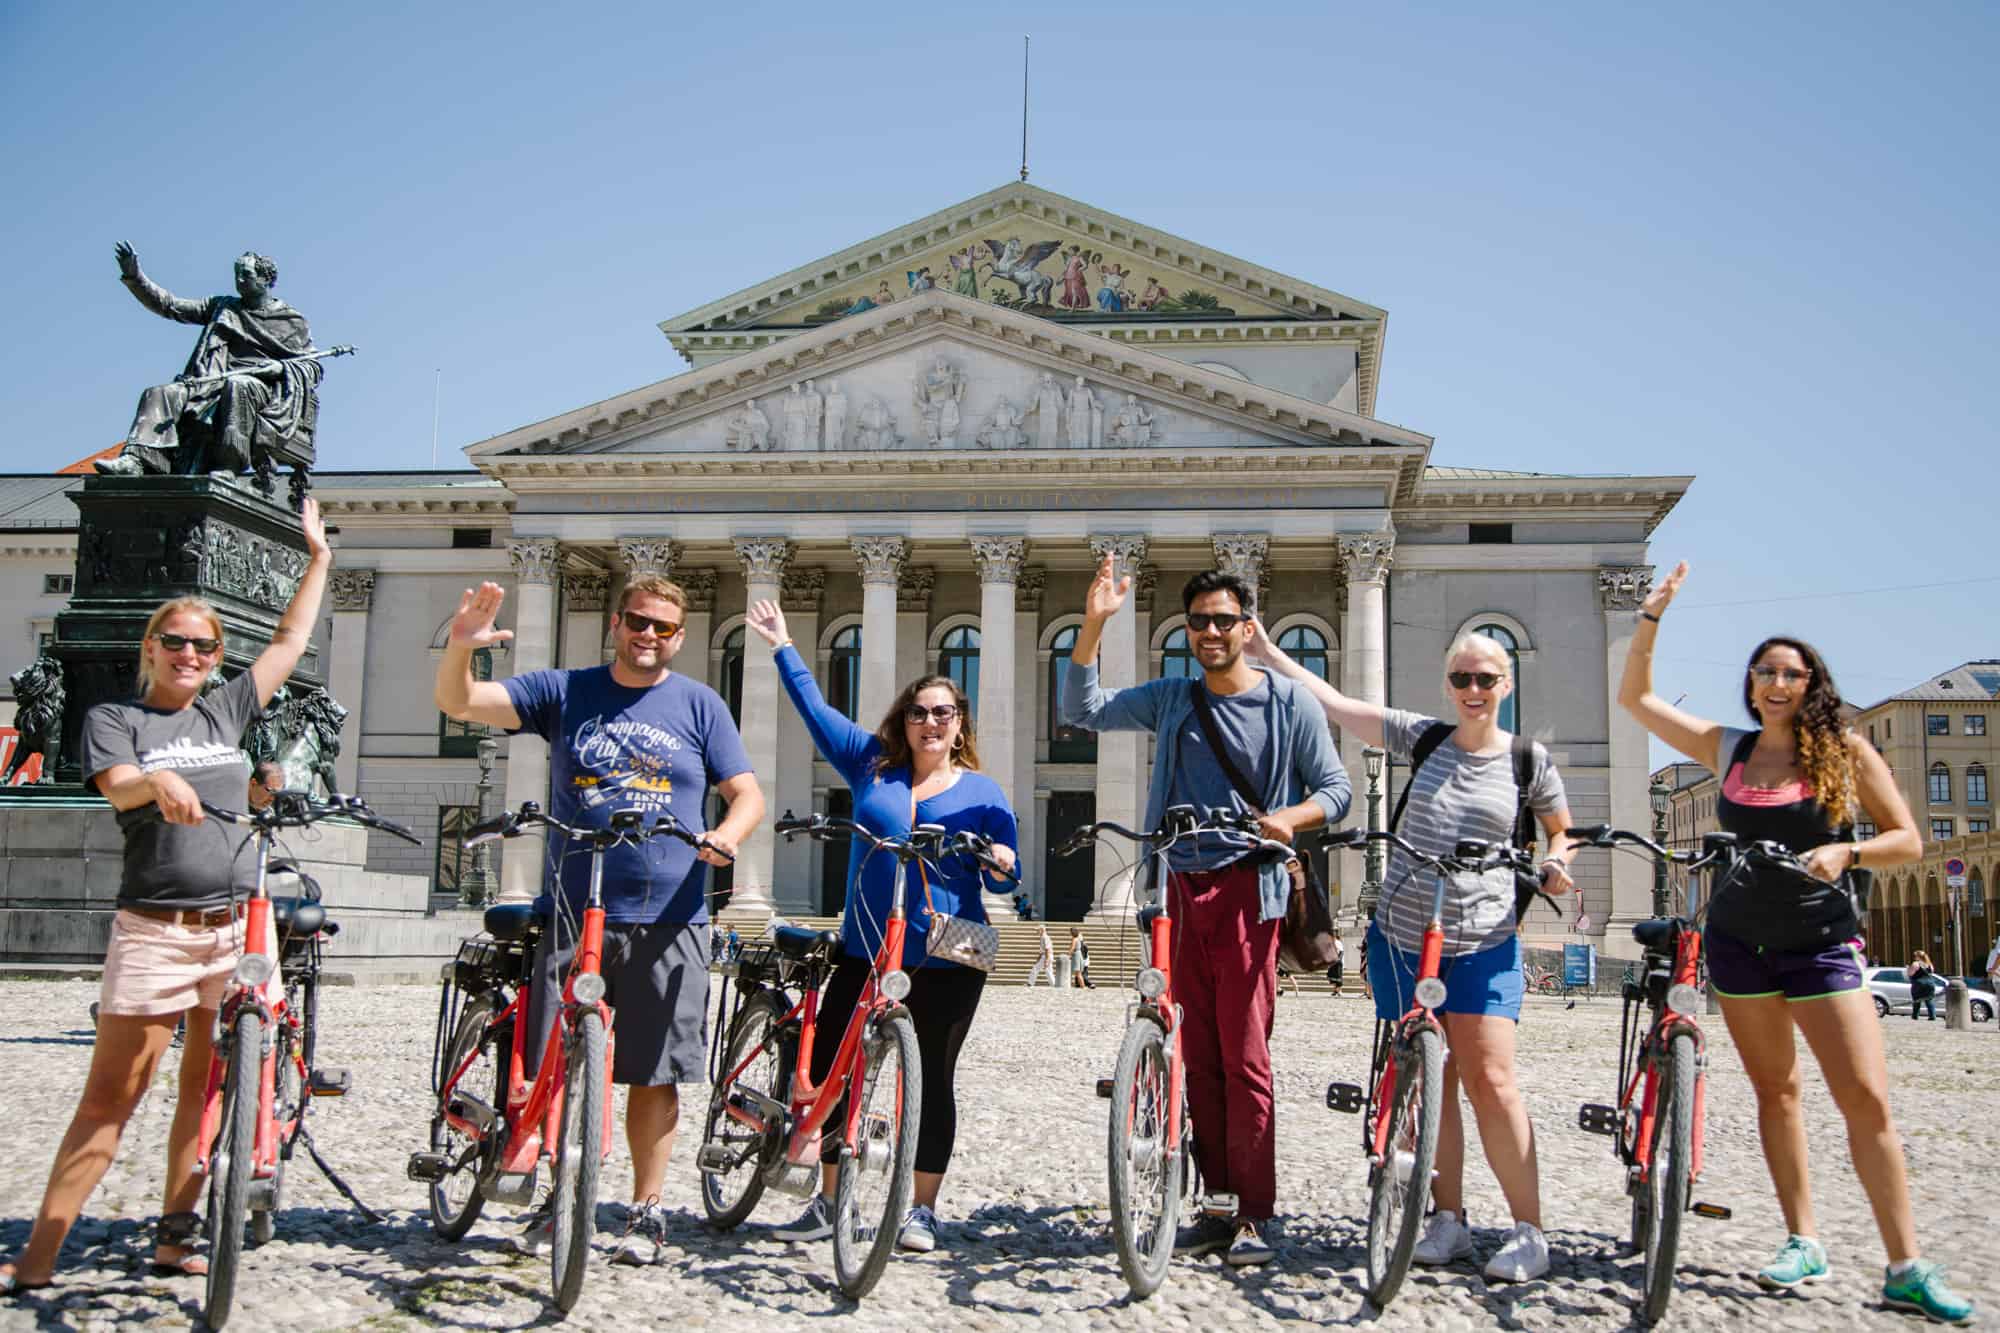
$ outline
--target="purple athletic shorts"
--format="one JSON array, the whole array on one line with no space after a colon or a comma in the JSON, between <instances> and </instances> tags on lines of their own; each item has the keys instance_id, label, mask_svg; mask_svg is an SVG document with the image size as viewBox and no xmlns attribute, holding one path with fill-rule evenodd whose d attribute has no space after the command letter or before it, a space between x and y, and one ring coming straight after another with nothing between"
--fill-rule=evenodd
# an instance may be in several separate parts
<instances>
[{"instance_id":1,"label":"purple athletic shorts","mask_svg":"<svg viewBox=\"0 0 2000 1333\"><path fill-rule=\"evenodd\" d=\"M1851 940L1816 951L1785 951L1752 947L1712 927L1703 934L1711 987L1717 994L1734 999L1781 996L1793 1002L1824 997L1864 989L1863 959Z\"/></svg>"}]
</instances>

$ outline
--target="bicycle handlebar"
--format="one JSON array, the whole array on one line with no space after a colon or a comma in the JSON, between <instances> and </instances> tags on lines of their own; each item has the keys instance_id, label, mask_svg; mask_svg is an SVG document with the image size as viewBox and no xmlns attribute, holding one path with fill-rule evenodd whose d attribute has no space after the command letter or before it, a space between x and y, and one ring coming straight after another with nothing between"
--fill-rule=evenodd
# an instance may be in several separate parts
<instances>
[{"instance_id":1,"label":"bicycle handlebar","mask_svg":"<svg viewBox=\"0 0 2000 1333\"><path fill-rule=\"evenodd\" d=\"M1299 854L1296 846L1263 836L1262 827L1256 816L1228 807L1212 807L1203 815L1190 805L1176 805L1165 810L1161 827L1149 832L1138 832L1111 821L1100 821L1080 829L1054 850L1057 856L1072 855L1093 844L1101 835L1110 834L1134 843L1170 842L1207 832L1244 839L1244 850L1271 854L1288 860Z\"/></svg>"},{"instance_id":2,"label":"bicycle handlebar","mask_svg":"<svg viewBox=\"0 0 2000 1333\"><path fill-rule=\"evenodd\" d=\"M1641 848L1658 861L1685 866L1691 870L1704 868L1719 861L1726 863L1753 852L1762 859L1775 861L1796 860L1782 845L1766 841L1753 844L1747 849L1739 849L1736 834L1718 831L1705 834L1701 849L1672 850L1639 833L1603 824L1570 828L1559 836L1581 846L1608 848L1625 845Z\"/></svg>"},{"instance_id":3,"label":"bicycle handlebar","mask_svg":"<svg viewBox=\"0 0 2000 1333\"><path fill-rule=\"evenodd\" d=\"M1401 849L1418 864L1443 872L1481 873L1504 867L1533 871L1534 860L1530 853L1506 843L1467 839L1458 840L1450 853L1437 855L1427 854L1393 831L1352 828L1327 835L1323 841L1329 847L1355 847L1370 841L1387 842Z\"/></svg>"},{"instance_id":4,"label":"bicycle handlebar","mask_svg":"<svg viewBox=\"0 0 2000 1333\"><path fill-rule=\"evenodd\" d=\"M306 791L279 790L272 793L272 801L261 810L234 811L203 801L202 807L206 814L222 821L253 828L260 834L273 833L282 828L304 828L329 818L346 817L371 828L375 828L415 845L422 845L422 840L407 828L374 813L360 797L331 792L325 801L314 800Z\"/></svg>"},{"instance_id":5,"label":"bicycle handlebar","mask_svg":"<svg viewBox=\"0 0 2000 1333\"><path fill-rule=\"evenodd\" d=\"M907 836L880 836L851 819L815 814L802 818L788 812L773 825L774 831L788 839L802 835L817 841L831 841L845 837L858 837L875 850L886 851L903 860L959 854L970 857L995 876L1017 885L1020 879L1018 860L1013 868L1005 867L993 854L994 841L965 829L952 835L942 825L930 824L917 825Z\"/></svg>"},{"instance_id":6,"label":"bicycle handlebar","mask_svg":"<svg viewBox=\"0 0 2000 1333\"><path fill-rule=\"evenodd\" d=\"M649 827L644 822L644 812L636 809L614 811L607 826L596 828L567 824L546 813L537 802L526 801L515 811L502 814L474 825L465 835L462 845L470 847L498 839L520 836L528 826L541 825L594 848L637 844L650 837L667 836L683 842L698 851L707 850L733 862L734 856L684 828L671 813L661 812Z\"/></svg>"}]
</instances>

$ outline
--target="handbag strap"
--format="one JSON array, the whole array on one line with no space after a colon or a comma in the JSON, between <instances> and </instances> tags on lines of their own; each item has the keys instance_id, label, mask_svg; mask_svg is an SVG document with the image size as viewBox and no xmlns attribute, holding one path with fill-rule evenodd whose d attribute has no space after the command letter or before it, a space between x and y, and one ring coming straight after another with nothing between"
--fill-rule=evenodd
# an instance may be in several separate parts
<instances>
[{"instance_id":1,"label":"handbag strap","mask_svg":"<svg viewBox=\"0 0 2000 1333\"><path fill-rule=\"evenodd\" d=\"M1260 799L1224 744L1212 715L1204 683L1194 679L1191 684L1193 710L1207 742L1223 772L1240 798L1244 800L1254 814L1261 816L1265 813Z\"/></svg>"}]
</instances>

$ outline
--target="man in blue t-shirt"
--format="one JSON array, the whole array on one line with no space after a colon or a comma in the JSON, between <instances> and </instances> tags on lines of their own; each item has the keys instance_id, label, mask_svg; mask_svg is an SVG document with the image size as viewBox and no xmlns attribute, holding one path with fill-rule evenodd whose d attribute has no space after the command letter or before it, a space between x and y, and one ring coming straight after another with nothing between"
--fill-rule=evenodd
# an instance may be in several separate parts
<instances>
[{"instance_id":1,"label":"man in blue t-shirt","mask_svg":"<svg viewBox=\"0 0 2000 1333\"><path fill-rule=\"evenodd\" d=\"M463 595L437 675L436 704L452 719L538 735L551 744L550 814L566 824L605 828L617 810L667 813L705 843L700 852L663 836L612 849L605 857L602 895L606 918L602 971L616 1020L613 1080L629 1087L626 1128L633 1161L633 1210L613 1261L657 1263L666 1231L658 1201L679 1123L678 1083L704 1075L710 926L704 890L708 865L724 865L765 814L765 803L727 706L716 692L668 669L683 641L686 593L667 579L644 575L626 583L611 625L615 659L602 667L529 672L498 683L473 680L472 653L512 637L493 623L505 593L490 581ZM537 1066L560 999L587 896L590 856L580 849L555 857L557 868L548 875L536 908L555 920L538 942L529 1005L529 1058ZM547 1240L551 1223L544 1210L531 1218L516 1247L531 1253ZM709 788L719 791L728 808L718 828L702 833Z\"/></svg>"}]
</instances>

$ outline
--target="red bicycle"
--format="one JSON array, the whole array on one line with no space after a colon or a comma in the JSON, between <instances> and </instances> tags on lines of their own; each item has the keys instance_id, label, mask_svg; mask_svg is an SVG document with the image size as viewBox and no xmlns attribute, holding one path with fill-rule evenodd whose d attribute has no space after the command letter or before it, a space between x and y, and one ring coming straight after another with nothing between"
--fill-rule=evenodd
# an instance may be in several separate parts
<instances>
[{"instance_id":1,"label":"red bicycle","mask_svg":"<svg viewBox=\"0 0 2000 1333\"><path fill-rule=\"evenodd\" d=\"M1367 1252L1367 1296L1378 1310L1386 1308L1407 1275L1428 1203L1444 1099L1444 1035L1434 1010L1445 1002L1448 990L1440 976L1443 941L1442 912L1447 885L1453 874L1479 875L1493 868L1533 869L1530 855L1508 844L1461 840L1449 856L1428 856L1393 832L1352 829L1328 835L1323 842L1332 847L1355 847L1369 841L1391 842L1434 876L1433 911L1425 929L1409 1007L1399 1019L1378 1021L1369 1085L1330 1083L1325 1099L1330 1110L1365 1113L1362 1142L1369 1162L1370 1201Z\"/></svg>"},{"instance_id":2,"label":"red bicycle","mask_svg":"<svg viewBox=\"0 0 2000 1333\"><path fill-rule=\"evenodd\" d=\"M773 826L783 836L829 841L855 837L896 860L893 894L877 951L826 1078L816 1087L810 1081L820 993L833 970L840 934L775 923L768 940L753 943L723 971L738 978L728 1022L719 1024L711 1065L712 1094L697 1160L705 1209L713 1227L730 1230L749 1216L767 1187L803 1199L818 1189L822 1134L839 1134L832 1240L836 1278L844 1294L856 1300L872 1289L886 1267L911 1196L922 1097L921 1068L914 1026L904 1005L912 980L902 967L910 865L961 853L1002 874L989 841L968 832L950 835L939 825L921 825L903 837L879 837L852 820L816 815L801 820L788 813ZM837 1128L827 1126L844 1106Z\"/></svg>"},{"instance_id":3,"label":"red bicycle","mask_svg":"<svg viewBox=\"0 0 2000 1333\"><path fill-rule=\"evenodd\" d=\"M524 802L518 811L479 824L466 835L467 846L520 835L537 824L589 850L591 861L587 898L579 927L560 893L555 897L558 938L578 941L535 1079L527 1080L529 969L544 921L529 904L501 904L485 910L483 935L466 941L444 972L433 1067L434 1112L428 1149L409 1156L407 1176L428 1185L433 1228L447 1241L463 1238L489 1200L518 1205L532 1203L541 1164L553 1165L552 1281L555 1306L567 1313L580 1295L589 1253L601 1168L613 1138L610 1081L614 1033L601 967L605 915L602 898L604 856L612 848L666 835L700 849L708 845L663 813L649 826L641 809L617 810L603 829L571 826L546 815L536 802Z\"/></svg>"},{"instance_id":4,"label":"red bicycle","mask_svg":"<svg viewBox=\"0 0 2000 1333\"><path fill-rule=\"evenodd\" d=\"M346 1070L315 1068L320 940L338 932L317 900L316 885L307 896L270 898L268 890L271 851L278 832L341 816L420 845L415 834L371 812L360 799L333 794L323 803L303 792L280 790L265 809L244 813L203 804L207 816L253 828L258 877L245 907L245 945L219 1011L199 1134L197 1169L209 1179L208 1222L211 1243L203 1312L209 1327L221 1329L231 1315L247 1221L258 1245L270 1241L282 1199L285 1167L301 1142L327 1178L371 1220L378 1220L317 1154L303 1123L311 1098L343 1095L350 1085ZM266 945L275 923L281 954L274 958ZM268 984L282 967L282 987L275 992Z\"/></svg>"}]
</instances>

